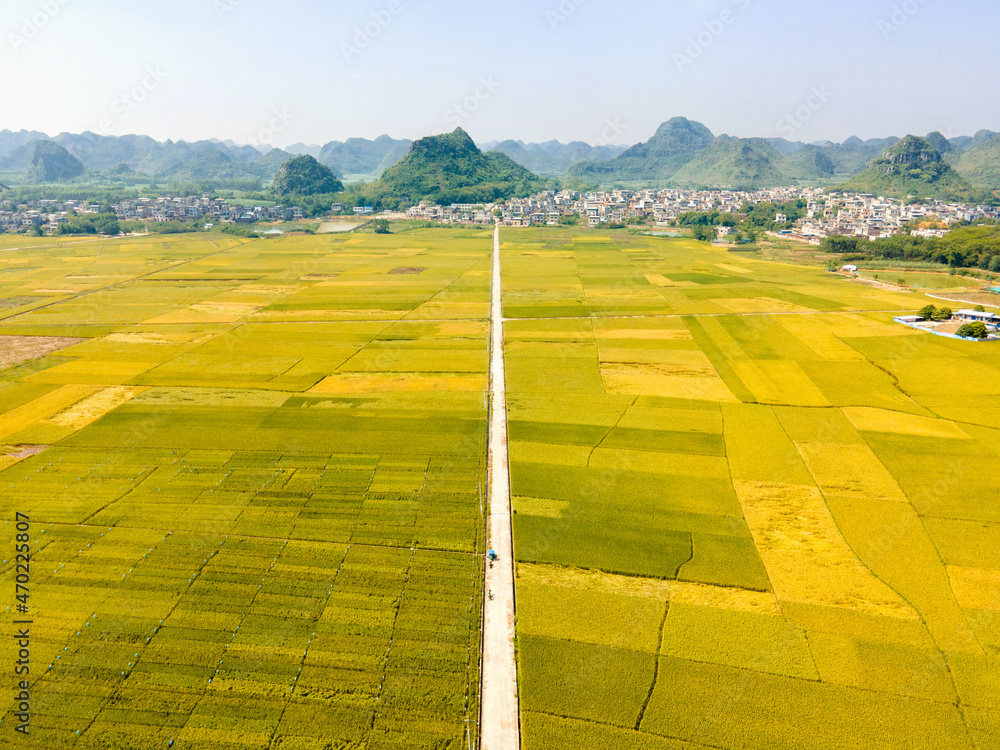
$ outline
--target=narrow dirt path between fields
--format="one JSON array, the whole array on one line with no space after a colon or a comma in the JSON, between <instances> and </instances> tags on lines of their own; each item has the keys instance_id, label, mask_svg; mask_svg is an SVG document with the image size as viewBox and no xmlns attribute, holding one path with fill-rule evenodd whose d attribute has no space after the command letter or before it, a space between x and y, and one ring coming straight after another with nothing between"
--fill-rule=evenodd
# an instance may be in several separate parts
<instances>
[{"instance_id":1,"label":"narrow dirt path between fields","mask_svg":"<svg viewBox=\"0 0 1000 750\"><path fill-rule=\"evenodd\" d=\"M492 330L491 349L491 378L489 444L489 516L488 523L489 547L495 551L498 558L492 567L487 562L485 585L487 595L484 608L481 713L481 747L485 750L518 750L520 743L516 658L514 645L515 625L515 604L505 384L499 226L494 235L491 313Z\"/></svg>"}]
</instances>

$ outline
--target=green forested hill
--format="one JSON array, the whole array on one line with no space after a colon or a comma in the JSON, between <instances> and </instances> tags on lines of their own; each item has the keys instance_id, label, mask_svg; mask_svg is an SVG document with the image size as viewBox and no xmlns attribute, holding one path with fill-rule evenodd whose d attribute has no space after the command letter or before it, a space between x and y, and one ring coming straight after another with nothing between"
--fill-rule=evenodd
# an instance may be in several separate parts
<instances>
[{"instance_id":1,"label":"green forested hill","mask_svg":"<svg viewBox=\"0 0 1000 750\"><path fill-rule=\"evenodd\" d=\"M711 131L703 124L680 117L676 117L662 124L650 140L634 146L611 160L599 162L587 162L574 166L569 172L572 176L587 180L594 180L602 182L619 181L668 180L698 154L708 148L716 140Z\"/></svg>"},{"instance_id":2,"label":"green forested hill","mask_svg":"<svg viewBox=\"0 0 1000 750\"><path fill-rule=\"evenodd\" d=\"M395 198L413 202L424 200L440 204L463 203L499 200L514 196L524 197L545 188L546 182L498 151L483 153L465 131L460 128L449 134L428 137L415 142L406 156L385 172L381 179L364 191L373 198L390 199Z\"/></svg>"},{"instance_id":3,"label":"green forested hill","mask_svg":"<svg viewBox=\"0 0 1000 750\"><path fill-rule=\"evenodd\" d=\"M991 139L962 155L954 164L956 171L974 186L993 190L1000 189L1000 135L995 135Z\"/></svg>"},{"instance_id":4,"label":"green forested hill","mask_svg":"<svg viewBox=\"0 0 1000 750\"><path fill-rule=\"evenodd\" d=\"M279 195L296 195L305 196L335 193L343 190L343 185L333 174L329 168L319 163L313 156L303 155L291 159L281 166L274 181L273 192Z\"/></svg>"},{"instance_id":5,"label":"green forested hill","mask_svg":"<svg viewBox=\"0 0 1000 750\"><path fill-rule=\"evenodd\" d=\"M905 198L913 196L925 199L957 200L974 202L983 198L983 191L976 189L958 173L926 139L910 135L894 145L872 162L868 168L837 188L847 192L870 193L888 197Z\"/></svg>"},{"instance_id":6,"label":"green forested hill","mask_svg":"<svg viewBox=\"0 0 1000 750\"><path fill-rule=\"evenodd\" d=\"M752 189L797 183L827 184L837 175L847 177L860 171L884 148L895 143L896 139L865 141L853 137L842 144L827 143L820 145L788 142L782 139L738 138L724 135L716 137L705 125L678 116L662 124L650 141L638 144L609 161L579 163L568 171L570 176L604 185L620 182L653 183L682 186L703 185Z\"/></svg>"},{"instance_id":7,"label":"green forested hill","mask_svg":"<svg viewBox=\"0 0 1000 750\"><path fill-rule=\"evenodd\" d=\"M805 182L828 179L832 178L836 171L836 165L826 151L814 145L807 145L794 153L785 157L781 165L782 172L790 178Z\"/></svg>"},{"instance_id":8,"label":"green forested hill","mask_svg":"<svg viewBox=\"0 0 1000 750\"><path fill-rule=\"evenodd\" d=\"M738 189L757 189L788 184L788 179L778 166L783 158L773 146L762 139L726 139L720 137L709 147L695 156L692 160L672 176L671 182L678 185L704 186L723 186Z\"/></svg>"}]
</instances>

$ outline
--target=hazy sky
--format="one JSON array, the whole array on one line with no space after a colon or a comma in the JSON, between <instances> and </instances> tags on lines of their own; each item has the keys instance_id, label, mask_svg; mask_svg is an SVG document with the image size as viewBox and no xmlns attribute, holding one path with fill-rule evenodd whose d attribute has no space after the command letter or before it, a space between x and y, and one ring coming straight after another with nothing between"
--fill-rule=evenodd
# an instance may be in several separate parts
<instances>
[{"instance_id":1,"label":"hazy sky","mask_svg":"<svg viewBox=\"0 0 1000 750\"><path fill-rule=\"evenodd\" d=\"M499 4L468 0L358 0L349 3L308 0L4 0L0 45L4 98L0 128L147 134L159 139L217 138L285 145L388 135L412 138L464 126L476 140L510 139L634 143L648 138L660 123L678 114L703 122L717 134L838 140L941 131L950 136L1000 129L996 71L1000 69L1000 4L978 0L643 0L507 0Z\"/></svg>"}]
</instances>

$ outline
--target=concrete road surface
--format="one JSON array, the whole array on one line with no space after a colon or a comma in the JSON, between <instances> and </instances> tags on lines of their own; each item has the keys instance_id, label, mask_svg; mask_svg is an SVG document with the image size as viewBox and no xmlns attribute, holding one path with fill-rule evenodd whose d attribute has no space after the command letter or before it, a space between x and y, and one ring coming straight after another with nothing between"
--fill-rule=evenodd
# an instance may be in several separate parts
<instances>
[{"instance_id":1,"label":"concrete road surface","mask_svg":"<svg viewBox=\"0 0 1000 750\"><path fill-rule=\"evenodd\" d=\"M513 560L505 387L499 227L496 227L494 238L491 315L492 325L491 390L491 414L489 430L489 488L490 516L488 520L489 547L496 551L498 559L491 569L487 562L485 587L487 592L483 630L483 665L481 707L481 733L483 750L519 750L520 742L516 663L514 645L515 623L514 575Z\"/></svg>"}]
</instances>

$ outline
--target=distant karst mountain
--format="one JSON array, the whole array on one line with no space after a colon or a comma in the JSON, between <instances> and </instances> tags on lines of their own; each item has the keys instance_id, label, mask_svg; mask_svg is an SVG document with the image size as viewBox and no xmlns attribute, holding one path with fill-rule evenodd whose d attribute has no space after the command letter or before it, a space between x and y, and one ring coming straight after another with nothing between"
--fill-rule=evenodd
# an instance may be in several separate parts
<instances>
[{"instance_id":1,"label":"distant karst mountain","mask_svg":"<svg viewBox=\"0 0 1000 750\"><path fill-rule=\"evenodd\" d=\"M10 175L26 174L32 167L32 159L37 142L54 142L96 175L109 175L113 169L121 176L121 168L127 168L133 177L183 181L196 181L234 179L251 179L272 180L281 164L291 156L279 150L271 150L266 156L253 147L209 140L190 143L182 141L159 142L146 136L110 136L87 132L80 134L63 133L51 139L24 131L19 135L4 131L0 135L0 172Z\"/></svg>"},{"instance_id":2,"label":"distant karst mountain","mask_svg":"<svg viewBox=\"0 0 1000 750\"><path fill-rule=\"evenodd\" d=\"M995 134L988 140L959 156L953 163L957 172L975 187L984 188L991 190L1000 189L1000 134Z\"/></svg>"},{"instance_id":3,"label":"distant karst mountain","mask_svg":"<svg viewBox=\"0 0 1000 750\"><path fill-rule=\"evenodd\" d=\"M867 168L871 161L877 157L887 149L898 143L899 139L894 137L883 139L875 139L863 140L857 137L852 137L839 144L831 143L822 149L835 165L835 174L839 176L852 176Z\"/></svg>"},{"instance_id":4,"label":"distant karst mountain","mask_svg":"<svg viewBox=\"0 0 1000 750\"><path fill-rule=\"evenodd\" d=\"M322 146L314 144L307 144L300 142L287 147L283 150L293 155L309 155L318 159L322 151Z\"/></svg>"},{"instance_id":5,"label":"distant karst mountain","mask_svg":"<svg viewBox=\"0 0 1000 750\"><path fill-rule=\"evenodd\" d=\"M91 169L99 170L125 163L137 171L154 176L162 176L169 170L190 159L209 153L222 153L232 162L249 162L260 158L261 153L252 147L231 145L215 140L206 140L194 142L172 141L159 142L146 136L110 136L87 132L79 135L63 133L53 139L65 147Z\"/></svg>"},{"instance_id":6,"label":"distant karst mountain","mask_svg":"<svg viewBox=\"0 0 1000 750\"><path fill-rule=\"evenodd\" d=\"M396 198L414 202L424 200L441 204L493 201L515 196L526 196L546 187L544 180L497 151L483 153L465 131L459 128L452 133L424 138L415 142L406 156L385 172L381 179L370 188L370 194L385 198Z\"/></svg>"},{"instance_id":7,"label":"distant karst mountain","mask_svg":"<svg viewBox=\"0 0 1000 750\"><path fill-rule=\"evenodd\" d=\"M385 134L373 140L358 138L351 138L345 142L335 141L326 144L315 157L322 163L343 175L369 175L378 177L407 154L413 142L409 140L395 140Z\"/></svg>"},{"instance_id":8,"label":"distant karst mountain","mask_svg":"<svg viewBox=\"0 0 1000 750\"><path fill-rule=\"evenodd\" d=\"M928 140L913 135L909 135L883 153L870 164L868 168L837 188L844 191L876 194L889 197L904 198L911 196L927 199L957 200L974 202L983 198L982 191L976 189L948 164L937 149Z\"/></svg>"},{"instance_id":9,"label":"distant karst mountain","mask_svg":"<svg viewBox=\"0 0 1000 750\"><path fill-rule=\"evenodd\" d=\"M973 136L961 136L950 139L951 143L959 153L963 153L983 145L999 133L985 129L979 131Z\"/></svg>"},{"instance_id":10,"label":"distant karst mountain","mask_svg":"<svg viewBox=\"0 0 1000 750\"><path fill-rule=\"evenodd\" d=\"M19 147L23 146L36 140L48 140L49 136L44 133L36 131L21 130L16 132L5 129L0 131L0 158L4 157Z\"/></svg>"},{"instance_id":11,"label":"distant karst mountain","mask_svg":"<svg viewBox=\"0 0 1000 750\"><path fill-rule=\"evenodd\" d=\"M940 131L935 131L925 136L925 140L929 143L943 156L954 152L957 150L950 140L947 139Z\"/></svg>"},{"instance_id":12,"label":"distant karst mountain","mask_svg":"<svg viewBox=\"0 0 1000 750\"><path fill-rule=\"evenodd\" d=\"M192 182L210 180L258 179L267 181L273 179L282 165L293 156L279 149L273 149L267 154L251 161L237 162L227 151L205 150L158 173L157 177L164 179L183 182Z\"/></svg>"},{"instance_id":13,"label":"distant karst mountain","mask_svg":"<svg viewBox=\"0 0 1000 750\"><path fill-rule=\"evenodd\" d=\"M706 126L679 116L663 123L652 138L609 160L583 162L568 169L569 176L604 186L623 183L756 189L795 184L829 186L841 181L864 192L972 199L979 194L974 188L1000 188L1000 142L992 131L981 131L973 137L948 138L939 132L930 133L926 139L918 139L929 151L914 150L914 136L909 136L905 145L893 150L901 141L896 137L864 140L853 136L842 143L823 141L809 144L778 138L737 138L727 135L715 136ZM893 171L891 159L907 168Z\"/></svg>"},{"instance_id":14,"label":"distant karst mountain","mask_svg":"<svg viewBox=\"0 0 1000 750\"><path fill-rule=\"evenodd\" d=\"M705 186L747 189L757 189L797 183L829 182L837 170L837 164L828 152L833 146L808 145L782 139L738 138L726 135L716 137L705 125L678 117L663 124L649 141L637 145L608 161L579 164L569 170L569 174L584 180L606 184L619 182L660 184L690 187Z\"/></svg>"},{"instance_id":15,"label":"distant karst mountain","mask_svg":"<svg viewBox=\"0 0 1000 750\"><path fill-rule=\"evenodd\" d=\"M678 116L663 124L649 141L637 145L608 161L582 163L570 168L569 174L580 179L605 185L620 182L691 186L710 186L755 189L791 184L828 184L836 176L847 178L862 170L890 142L886 140L863 141L854 137L843 143L806 144L778 138L737 138L726 135L716 136L702 124Z\"/></svg>"},{"instance_id":16,"label":"distant karst mountain","mask_svg":"<svg viewBox=\"0 0 1000 750\"><path fill-rule=\"evenodd\" d=\"M948 137L936 130L922 139L944 162L925 161L906 182L902 174L874 176L867 170L901 141L897 137L807 143L779 138L744 138L713 134L705 125L679 116L664 122L649 140L630 147L558 142L495 141L477 146L454 134L455 142L427 140L417 150L413 141L383 135L373 140L358 138L328 142L323 146L298 143L283 150L267 146L257 147L214 139L195 141L160 141L141 135L114 136L91 132L50 136L40 132L0 130L0 178L9 184L82 179L136 185L151 181L196 183L231 182L266 184L274 179L282 165L295 156L309 156L330 169L335 179L365 182L387 176L383 182L360 189L358 197L403 198L414 194L434 200L488 200L490 195L507 195L563 177L567 186L683 186L757 189L785 185L831 186L863 179L867 191L887 190L962 196L969 188L1000 190L1000 134L982 129L973 136ZM970 185L956 183L943 167L950 164ZM407 158L406 166L389 174Z\"/></svg>"},{"instance_id":17,"label":"distant karst mountain","mask_svg":"<svg viewBox=\"0 0 1000 750\"><path fill-rule=\"evenodd\" d=\"M782 164L782 170L789 178L803 182L808 182L832 178L836 172L836 165L825 149L815 145L809 144L784 157Z\"/></svg>"},{"instance_id":18,"label":"distant karst mountain","mask_svg":"<svg viewBox=\"0 0 1000 750\"><path fill-rule=\"evenodd\" d=\"M496 141L479 145L483 151L496 151L503 153L522 166L539 175L553 177L561 175L577 164L584 162L608 161L626 151L628 147L619 145L604 145L594 146L578 141L565 144L555 140L542 143L525 143L521 141L508 140L500 142Z\"/></svg>"},{"instance_id":19,"label":"distant karst mountain","mask_svg":"<svg viewBox=\"0 0 1000 750\"><path fill-rule=\"evenodd\" d=\"M898 138L875 139L863 140L853 135L842 143L827 141L820 141L809 144L789 141L781 138L771 138L767 140L786 158L782 169L791 177L797 177L801 174L808 180L810 175L826 177L837 176L843 178L852 176L866 168L871 161L887 148L898 142Z\"/></svg>"},{"instance_id":20,"label":"distant karst mountain","mask_svg":"<svg viewBox=\"0 0 1000 750\"><path fill-rule=\"evenodd\" d=\"M756 189L787 184L789 180L778 166L783 157L773 146L762 139L740 139L719 137L707 148L701 151L690 161L673 175L670 181L674 184L688 186L725 186L737 189Z\"/></svg>"},{"instance_id":21,"label":"distant karst mountain","mask_svg":"<svg viewBox=\"0 0 1000 750\"><path fill-rule=\"evenodd\" d=\"M708 148L714 142L714 134L705 126L682 117L676 117L663 124L649 141L635 145L613 159L602 162L589 162L576 165L570 170L570 174L585 180L611 181L668 180L695 157L698 153Z\"/></svg>"},{"instance_id":22,"label":"distant karst mountain","mask_svg":"<svg viewBox=\"0 0 1000 750\"><path fill-rule=\"evenodd\" d=\"M60 182L73 179L83 174L85 170L84 164L74 157L63 147L51 140L36 140L34 144L28 172L29 177L32 181L40 183Z\"/></svg>"}]
</instances>

